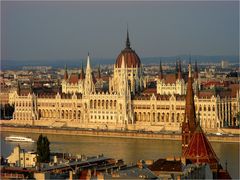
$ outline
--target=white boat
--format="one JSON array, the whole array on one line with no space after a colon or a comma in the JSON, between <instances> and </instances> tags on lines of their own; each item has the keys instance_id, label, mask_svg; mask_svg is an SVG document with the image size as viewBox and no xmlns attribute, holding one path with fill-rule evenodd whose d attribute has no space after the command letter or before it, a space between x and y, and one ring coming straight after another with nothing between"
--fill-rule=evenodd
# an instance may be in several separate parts
<instances>
[{"instance_id":1,"label":"white boat","mask_svg":"<svg viewBox=\"0 0 240 180\"><path fill-rule=\"evenodd\" d=\"M28 137L16 136L7 136L9 137L5 137L6 142L7 141L20 142L36 142L34 140Z\"/></svg>"}]
</instances>

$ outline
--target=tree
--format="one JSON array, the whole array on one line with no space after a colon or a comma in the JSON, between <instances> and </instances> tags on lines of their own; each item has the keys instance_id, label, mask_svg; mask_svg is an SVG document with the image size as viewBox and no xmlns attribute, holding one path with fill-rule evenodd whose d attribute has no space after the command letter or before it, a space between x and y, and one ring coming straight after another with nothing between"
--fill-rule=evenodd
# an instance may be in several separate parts
<instances>
[{"instance_id":1,"label":"tree","mask_svg":"<svg viewBox=\"0 0 240 180\"><path fill-rule=\"evenodd\" d=\"M37 162L42 163L48 163L50 160L50 143L47 137L48 136L42 136L44 135L40 134L37 142Z\"/></svg>"}]
</instances>

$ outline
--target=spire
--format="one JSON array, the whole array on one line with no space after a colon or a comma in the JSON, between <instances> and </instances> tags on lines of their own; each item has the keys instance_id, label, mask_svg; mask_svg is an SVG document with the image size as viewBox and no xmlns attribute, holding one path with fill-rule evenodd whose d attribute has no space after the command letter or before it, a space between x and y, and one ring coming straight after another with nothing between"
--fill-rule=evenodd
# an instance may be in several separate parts
<instances>
[{"instance_id":1,"label":"spire","mask_svg":"<svg viewBox=\"0 0 240 180\"><path fill-rule=\"evenodd\" d=\"M64 80L67 80L68 78L67 65L65 65L65 71L64 76Z\"/></svg>"},{"instance_id":2,"label":"spire","mask_svg":"<svg viewBox=\"0 0 240 180\"><path fill-rule=\"evenodd\" d=\"M182 153L184 156L184 154L188 147L192 136L196 128L196 116L194 100L194 95L192 85L193 81L191 73L191 64L189 64L188 69L189 69L189 73L187 85L186 100L185 111L185 115L184 120L182 123Z\"/></svg>"},{"instance_id":3,"label":"spire","mask_svg":"<svg viewBox=\"0 0 240 180\"><path fill-rule=\"evenodd\" d=\"M188 79L190 78L192 78L192 67L191 64L189 63L189 65L188 65ZM189 80L188 80L189 81Z\"/></svg>"},{"instance_id":4,"label":"spire","mask_svg":"<svg viewBox=\"0 0 240 180\"><path fill-rule=\"evenodd\" d=\"M176 76L177 78L178 70L178 60L176 60L176 65L175 69L177 70L175 70Z\"/></svg>"},{"instance_id":5,"label":"spire","mask_svg":"<svg viewBox=\"0 0 240 180\"><path fill-rule=\"evenodd\" d=\"M159 79L163 79L163 75L162 66L161 60L160 59L159 70Z\"/></svg>"},{"instance_id":6,"label":"spire","mask_svg":"<svg viewBox=\"0 0 240 180\"><path fill-rule=\"evenodd\" d=\"M96 78L101 79L101 72L100 65L99 63L98 72L98 77Z\"/></svg>"},{"instance_id":7,"label":"spire","mask_svg":"<svg viewBox=\"0 0 240 180\"><path fill-rule=\"evenodd\" d=\"M194 79L198 79L198 72L197 61L195 61L194 75Z\"/></svg>"},{"instance_id":8,"label":"spire","mask_svg":"<svg viewBox=\"0 0 240 180\"><path fill-rule=\"evenodd\" d=\"M90 57L88 52L87 60L86 75L84 82L84 92L87 96L88 95L95 92L95 88L93 80L93 75L90 64Z\"/></svg>"},{"instance_id":9,"label":"spire","mask_svg":"<svg viewBox=\"0 0 240 180\"><path fill-rule=\"evenodd\" d=\"M90 65L90 55L88 51L87 62L87 64L86 69L90 69L91 68Z\"/></svg>"},{"instance_id":10,"label":"spire","mask_svg":"<svg viewBox=\"0 0 240 180\"><path fill-rule=\"evenodd\" d=\"M189 64L189 72L187 86L186 99L185 116L185 122L188 122L190 131L193 132L194 132L194 131L196 127L196 116L194 100L194 94L192 86L193 80L191 70L191 64Z\"/></svg>"},{"instance_id":11,"label":"spire","mask_svg":"<svg viewBox=\"0 0 240 180\"><path fill-rule=\"evenodd\" d=\"M130 48L130 42L129 38L128 25L127 27L127 35L126 44L126 48Z\"/></svg>"},{"instance_id":12,"label":"spire","mask_svg":"<svg viewBox=\"0 0 240 180\"><path fill-rule=\"evenodd\" d=\"M179 60L178 63L178 79L181 80L182 78L181 64L181 60Z\"/></svg>"}]
</instances>

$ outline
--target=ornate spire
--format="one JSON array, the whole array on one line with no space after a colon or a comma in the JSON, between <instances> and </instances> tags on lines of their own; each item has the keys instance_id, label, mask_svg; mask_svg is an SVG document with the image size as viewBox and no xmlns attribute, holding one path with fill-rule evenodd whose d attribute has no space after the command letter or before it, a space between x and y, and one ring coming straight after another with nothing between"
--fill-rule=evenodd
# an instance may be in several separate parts
<instances>
[{"instance_id":1,"label":"ornate spire","mask_svg":"<svg viewBox=\"0 0 240 180\"><path fill-rule=\"evenodd\" d=\"M67 80L68 78L67 65L65 65L65 71L64 76L64 80Z\"/></svg>"},{"instance_id":2,"label":"ornate spire","mask_svg":"<svg viewBox=\"0 0 240 180\"><path fill-rule=\"evenodd\" d=\"M197 61L195 61L194 75L194 79L198 79L198 72Z\"/></svg>"},{"instance_id":3,"label":"ornate spire","mask_svg":"<svg viewBox=\"0 0 240 180\"><path fill-rule=\"evenodd\" d=\"M160 59L159 70L159 79L163 79L163 75L162 66L161 60Z\"/></svg>"},{"instance_id":4,"label":"ornate spire","mask_svg":"<svg viewBox=\"0 0 240 180\"><path fill-rule=\"evenodd\" d=\"M130 42L129 37L128 26L127 28L127 35L126 44L126 48L130 48Z\"/></svg>"}]
</instances>

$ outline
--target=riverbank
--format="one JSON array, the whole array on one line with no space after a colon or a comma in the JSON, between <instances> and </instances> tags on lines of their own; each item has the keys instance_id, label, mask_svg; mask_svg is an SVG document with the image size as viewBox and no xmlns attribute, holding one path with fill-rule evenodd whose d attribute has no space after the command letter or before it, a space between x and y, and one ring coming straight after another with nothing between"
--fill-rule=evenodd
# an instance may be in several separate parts
<instances>
[{"instance_id":1,"label":"riverbank","mask_svg":"<svg viewBox=\"0 0 240 180\"><path fill-rule=\"evenodd\" d=\"M71 128L67 129L59 128L35 127L34 126L28 127L19 127L1 125L0 128L0 132L15 132L24 133L29 132L27 133L46 134L64 135L81 136L94 136L107 137L126 138L130 138L151 139L173 140L181 141L181 134L168 134L149 132L143 132L121 131L109 131L86 129L77 129ZM208 136L209 141L216 142L230 142L239 143L240 141L240 140L239 136L221 136L212 135Z\"/></svg>"}]
</instances>

